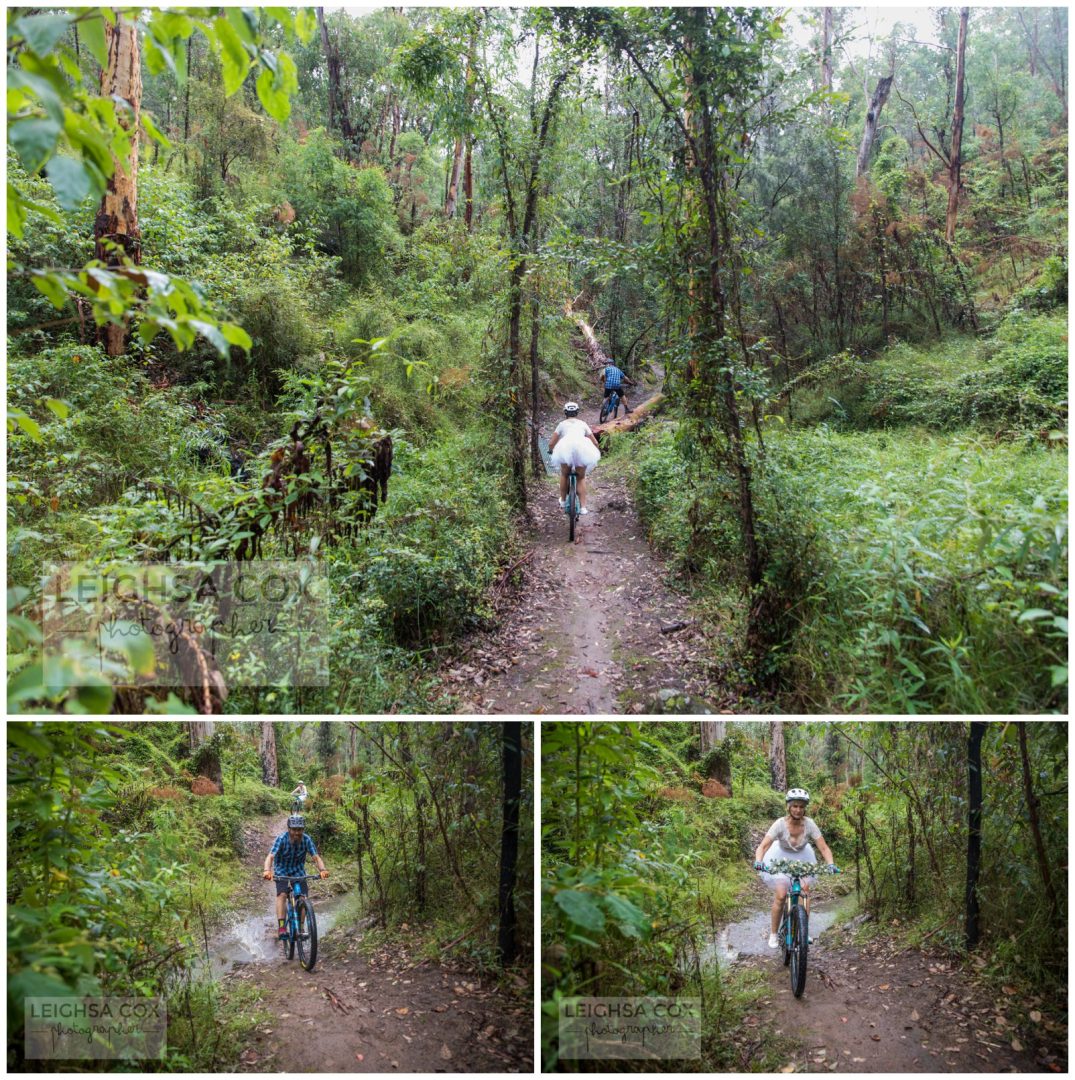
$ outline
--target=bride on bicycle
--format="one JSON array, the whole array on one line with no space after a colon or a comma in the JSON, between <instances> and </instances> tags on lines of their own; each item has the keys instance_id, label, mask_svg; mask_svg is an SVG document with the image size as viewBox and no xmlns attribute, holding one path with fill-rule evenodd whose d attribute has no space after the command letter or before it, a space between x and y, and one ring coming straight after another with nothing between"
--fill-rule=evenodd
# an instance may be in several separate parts
<instances>
[{"instance_id":1,"label":"bride on bicycle","mask_svg":"<svg viewBox=\"0 0 1075 1080\"><path fill-rule=\"evenodd\" d=\"M787 814L774 822L756 849L754 869L760 871L763 883L774 892L771 910L771 931L768 941L769 948L778 948L777 930L784 902L791 885L791 877L786 874L765 872L763 860L768 852L769 858L812 863L817 862L812 842L816 842L818 848L830 867L834 866L832 853L813 819L805 815L810 796L804 788L790 788L786 794ZM807 912L809 912L809 890L815 879L812 875L801 879Z\"/></svg>"},{"instance_id":2,"label":"bride on bicycle","mask_svg":"<svg viewBox=\"0 0 1075 1080\"><path fill-rule=\"evenodd\" d=\"M565 419L559 424L549 442L550 458L553 464L561 466L559 487L561 508L566 508L569 485L570 470L575 469L577 477L577 491L581 516L590 513L586 506L587 497L585 479L588 470L592 469L600 459L601 453L597 441L588 425L578 417L580 405L569 400L564 407Z\"/></svg>"}]
</instances>

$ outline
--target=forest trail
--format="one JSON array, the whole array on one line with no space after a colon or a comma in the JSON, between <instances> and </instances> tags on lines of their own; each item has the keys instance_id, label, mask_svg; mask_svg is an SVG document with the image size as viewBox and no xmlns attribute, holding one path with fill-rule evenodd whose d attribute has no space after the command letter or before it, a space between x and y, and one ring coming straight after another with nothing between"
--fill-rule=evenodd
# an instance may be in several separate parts
<instances>
[{"instance_id":1,"label":"forest trail","mask_svg":"<svg viewBox=\"0 0 1075 1080\"><path fill-rule=\"evenodd\" d=\"M459 696L456 712L487 714L588 714L656 712L664 690L677 696L667 711L732 711L735 697L722 690L706 661L708 646L683 597L667 587L665 567L649 546L626 480L620 475L605 475L599 462L587 494L590 514L580 519L575 543L569 543L566 516L559 506L557 480L552 474L532 479L529 489L530 526L525 545L534 553L521 568L522 582L515 590L495 632L472 637L463 655L442 674L445 690ZM597 423L602 395L596 388L581 402L581 417L593 427ZM551 410L542 417L541 434L550 437L563 414Z\"/></svg>"},{"instance_id":2,"label":"forest trail","mask_svg":"<svg viewBox=\"0 0 1075 1080\"><path fill-rule=\"evenodd\" d=\"M756 1012L746 1015L740 1045L742 1069L770 1038L789 1044L785 1071L912 1073L1067 1071L1066 1032L1056 1031L1049 1020L1026 1020L1029 1011L1042 1008L1042 998L1027 1000L982 976L978 979L942 956L902 947L883 935L859 947L852 943L854 929L847 924L819 933L810 949L806 988L801 999L794 998L779 950L747 959L744 965L767 972L772 993L760 1000ZM758 905L768 908L769 892L758 883Z\"/></svg>"},{"instance_id":3,"label":"forest trail","mask_svg":"<svg viewBox=\"0 0 1075 1080\"><path fill-rule=\"evenodd\" d=\"M415 960L405 948L386 948L367 956L359 928L322 932L316 965L308 974L297 961L284 961L273 941L276 930L273 908L274 886L259 879L265 855L286 824L281 814L253 822L245 831L244 865L250 869L251 883L244 906L252 912L262 911L271 959L241 965L221 978L222 1000L227 1003L230 988L242 981L258 988L260 1010L270 1013L273 1019L259 1025L252 1036L233 1048L227 1068L241 1072L512 1072L532 1070L533 1055L532 1007L526 986L510 990L447 965ZM316 912L319 906L319 887L311 887ZM326 859L332 882L335 867Z\"/></svg>"}]
</instances>

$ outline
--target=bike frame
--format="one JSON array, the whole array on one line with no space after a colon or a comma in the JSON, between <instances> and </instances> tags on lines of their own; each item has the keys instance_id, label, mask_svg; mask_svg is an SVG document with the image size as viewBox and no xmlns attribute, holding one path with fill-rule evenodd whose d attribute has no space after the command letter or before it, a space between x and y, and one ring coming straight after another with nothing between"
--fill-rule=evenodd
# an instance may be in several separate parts
<instances>
[{"instance_id":1,"label":"bike frame","mask_svg":"<svg viewBox=\"0 0 1075 1080\"><path fill-rule=\"evenodd\" d=\"M577 520L579 515L579 506L577 492L577 471L573 467L568 473L568 488L567 505L565 509L569 519L569 540L574 541Z\"/></svg>"},{"instance_id":2,"label":"bike frame","mask_svg":"<svg viewBox=\"0 0 1075 1080\"><path fill-rule=\"evenodd\" d=\"M295 902L299 896L303 896L301 886L304 881L320 880L319 876L313 875L306 875L302 878L290 876L274 876L273 881L286 881L290 884L286 894L286 913L285 922L292 940L296 940L300 931L298 912ZM307 894L305 899L309 902L311 898Z\"/></svg>"},{"instance_id":3,"label":"bike frame","mask_svg":"<svg viewBox=\"0 0 1075 1080\"><path fill-rule=\"evenodd\" d=\"M615 419L618 412L618 408L621 401L621 392L620 388L613 388L610 392L606 402L602 407L602 412L606 419L611 418Z\"/></svg>"},{"instance_id":4,"label":"bike frame","mask_svg":"<svg viewBox=\"0 0 1075 1080\"><path fill-rule=\"evenodd\" d=\"M801 882L798 876L794 876L791 886L785 899L780 930L782 931L786 948L790 950L792 943L791 939L792 933L792 909L802 902L808 914L809 906L803 893Z\"/></svg>"}]
</instances>

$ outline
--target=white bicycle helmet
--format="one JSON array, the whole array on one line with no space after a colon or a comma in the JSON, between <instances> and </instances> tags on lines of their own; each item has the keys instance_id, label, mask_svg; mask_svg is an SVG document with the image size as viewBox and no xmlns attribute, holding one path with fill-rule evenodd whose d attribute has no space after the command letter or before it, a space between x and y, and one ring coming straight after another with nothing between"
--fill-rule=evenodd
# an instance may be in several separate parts
<instances>
[{"instance_id":1,"label":"white bicycle helmet","mask_svg":"<svg viewBox=\"0 0 1075 1080\"><path fill-rule=\"evenodd\" d=\"M579 413L580 409L579 405L576 402L570 401L565 404L564 409L565 416L572 417L570 416L575 416Z\"/></svg>"},{"instance_id":2,"label":"white bicycle helmet","mask_svg":"<svg viewBox=\"0 0 1075 1080\"><path fill-rule=\"evenodd\" d=\"M809 792L801 788L792 788L787 791L785 800L786 804L792 801L801 801L808 804L810 801L810 796Z\"/></svg>"}]
</instances>

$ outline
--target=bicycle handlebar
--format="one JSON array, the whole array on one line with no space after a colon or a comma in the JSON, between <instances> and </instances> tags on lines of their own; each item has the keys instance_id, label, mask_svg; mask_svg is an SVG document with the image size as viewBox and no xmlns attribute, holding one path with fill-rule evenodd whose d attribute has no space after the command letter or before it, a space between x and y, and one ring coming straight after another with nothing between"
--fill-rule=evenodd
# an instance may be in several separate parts
<instances>
[{"instance_id":1,"label":"bicycle handlebar","mask_svg":"<svg viewBox=\"0 0 1075 1080\"><path fill-rule=\"evenodd\" d=\"M272 881L289 881L322 880L319 873L315 875L273 875Z\"/></svg>"},{"instance_id":2,"label":"bicycle handlebar","mask_svg":"<svg viewBox=\"0 0 1075 1080\"><path fill-rule=\"evenodd\" d=\"M823 873L837 874L841 873L840 869L834 864L809 863L804 861L774 860L769 865L761 863L765 872L786 874L794 878L798 878Z\"/></svg>"}]
</instances>

